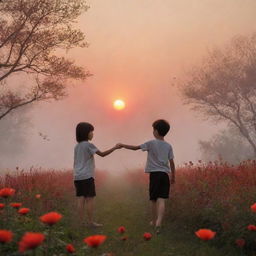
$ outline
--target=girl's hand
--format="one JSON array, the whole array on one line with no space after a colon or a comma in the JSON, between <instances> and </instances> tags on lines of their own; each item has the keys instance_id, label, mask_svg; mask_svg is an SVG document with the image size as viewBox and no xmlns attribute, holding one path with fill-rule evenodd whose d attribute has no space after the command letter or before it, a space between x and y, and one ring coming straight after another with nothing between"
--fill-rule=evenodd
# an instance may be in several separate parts
<instances>
[{"instance_id":1,"label":"girl's hand","mask_svg":"<svg viewBox=\"0 0 256 256\"><path fill-rule=\"evenodd\" d=\"M120 143L119 143L117 144L116 144L115 148L118 149L122 148L124 146Z\"/></svg>"}]
</instances>

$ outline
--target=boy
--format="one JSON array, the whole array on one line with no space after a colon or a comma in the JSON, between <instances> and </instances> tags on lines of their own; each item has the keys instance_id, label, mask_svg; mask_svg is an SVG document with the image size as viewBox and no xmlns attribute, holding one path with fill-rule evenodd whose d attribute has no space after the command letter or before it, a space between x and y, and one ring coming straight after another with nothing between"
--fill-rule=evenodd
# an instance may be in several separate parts
<instances>
[{"instance_id":1,"label":"boy","mask_svg":"<svg viewBox=\"0 0 256 256\"><path fill-rule=\"evenodd\" d=\"M154 225L156 229L156 233L159 234L165 210L165 200L169 198L170 184L175 184L175 167L172 146L164 140L164 136L167 134L170 129L170 124L165 120L161 119L156 121L152 124L153 128L153 135L156 138L138 146L127 145L122 143L118 144L124 148L132 150L136 150L140 149L148 152L146 165L145 172L150 174L149 189L149 193L150 199L152 203L152 217L151 225ZM171 170L171 177L169 181L169 178L170 168Z\"/></svg>"}]
</instances>

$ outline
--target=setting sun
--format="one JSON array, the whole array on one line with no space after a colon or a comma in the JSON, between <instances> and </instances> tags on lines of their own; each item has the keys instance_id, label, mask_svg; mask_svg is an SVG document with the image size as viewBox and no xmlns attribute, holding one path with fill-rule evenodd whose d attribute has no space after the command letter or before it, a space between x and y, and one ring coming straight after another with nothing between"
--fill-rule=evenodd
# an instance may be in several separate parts
<instances>
[{"instance_id":1,"label":"setting sun","mask_svg":"<svg viewBox=\"0 0 256 256\"><path fill-rule=\"evenodd\" d=\"M114 101L113 106L116 110L121 110L125 108L125 102L122 100L118 99Z\"/></svg>"}]
</instances>

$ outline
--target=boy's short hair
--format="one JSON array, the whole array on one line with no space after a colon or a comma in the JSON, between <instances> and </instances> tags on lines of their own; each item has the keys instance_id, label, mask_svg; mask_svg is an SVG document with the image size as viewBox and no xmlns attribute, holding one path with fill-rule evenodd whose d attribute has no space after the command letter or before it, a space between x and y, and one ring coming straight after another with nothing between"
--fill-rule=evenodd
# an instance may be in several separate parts
<instances>
[{"instance_id":1,"label":"boy's short hair","mask_svg":"<svg viewBox=\"0 0 256 256\"><path fill-rule=\"evenodd\" d=\"M88 141L88 136L90 132L94 130L94 128L92 124L85 122L80 122L76 127L76 138L77 142L86 141Z\"/></svg>"},{"instance_id":2,"label":"boy's short hair","mask_svg":"<svg viewBox=\"0 0 256 256\"><path fill-rule=\"evenodd\" d=\"M161 136L165 136L168 133L170 129L170 125L169 124L166 120L162 119L158 119L160 120L156 120L152 125L153 128L159 132L157 133Z\"/></svg>"}]
</instances>

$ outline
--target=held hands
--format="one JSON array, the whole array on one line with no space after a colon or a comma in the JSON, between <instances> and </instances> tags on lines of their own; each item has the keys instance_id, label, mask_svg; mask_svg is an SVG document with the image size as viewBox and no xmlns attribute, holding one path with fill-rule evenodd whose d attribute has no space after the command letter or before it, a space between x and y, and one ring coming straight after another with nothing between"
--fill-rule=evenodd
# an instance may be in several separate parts
<instances>
[{"instance_id":1,"label":"held hands","mask_svg":"<svg viewBox=\"0 0 256 256\"><path fill-rule=\"evenodd\" d=\"M119 149L123 147L123 144L121 143L117 143L119 144L116 144L114 148L117 149Z\"/></svg>"}]
</instances>

